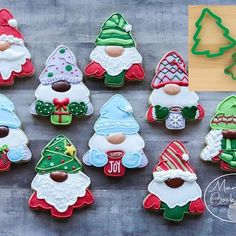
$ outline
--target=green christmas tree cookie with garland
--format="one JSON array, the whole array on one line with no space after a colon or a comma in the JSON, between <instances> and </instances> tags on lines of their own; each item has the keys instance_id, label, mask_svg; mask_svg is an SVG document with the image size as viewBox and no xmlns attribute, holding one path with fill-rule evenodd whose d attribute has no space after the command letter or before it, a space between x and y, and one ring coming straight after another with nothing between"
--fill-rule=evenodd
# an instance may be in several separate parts
<instances>
[{"instance_id":1,"label":"green christmas tree cookie with garland","mask_svg":"<svg viewBox=\"0 0 236 236\"><path fill-rule=\"evenodd\" d=\"M75 147L69 139L63 135L59 135L46 145L41 154L41 158L37 164L35 169L37 173L32 182L31 186L34 191L29 200L29 207L36 210L49 210L52 216L58 218L67 218L71 216L73 212L73 209L84 207L92 204L94 200L92 194L88 188L90 184L90 178L82 172L82 165L76 155L76 151Z\"/></svg>"}]
</instances>

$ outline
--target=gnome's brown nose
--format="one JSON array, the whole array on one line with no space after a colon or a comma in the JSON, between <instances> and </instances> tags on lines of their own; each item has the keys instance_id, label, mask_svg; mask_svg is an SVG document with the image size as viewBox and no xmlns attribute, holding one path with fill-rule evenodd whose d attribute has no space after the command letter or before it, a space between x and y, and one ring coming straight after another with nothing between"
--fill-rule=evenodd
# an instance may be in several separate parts
<instances>
[{"instance_id":1,"label":"gnome's brown nose","mask_svg":"<svg viewBox=\"0 0 236 236\"><path fill-rule=\"evenodd\" d=\"M65 92L69 90L70 90L71 86L70 83L64 80L59 80L61 81L54 82L51 86L54 91L61 92Z\"/></svg>"},{"instance_id":2,"label":"gnome's brown nose","mask_svg":"<svg viewBox=\"0 0 236 236\"><path fill-rule=\"evenodd\" d=\"M58 172L53 172L50 174L50 178L56 182L62 182L66 180L68 178L68 174L62 171L56 171Z\"/></svg>"},{"instance_id":3,"label":"gnome's brown nose","mask_svg":"<svg viewBox=\"0 0 236 236\"><path fill-rule=\"evenodd\" d=\"M0 51L3 51L11 47L11 44L9 42L5 41L0 41Z\"/></svg>"},{"instance_id":4,"label":"gnome's brown nose","mask_svg":"<svg viewBox=\"0 0 236 236\"><path fill-rule=\"evenodd\" d=\"M106 46L105 51L107 54L108 55L111 57L118 57L122 55L124 51L124 48L119 46Z\"/></svg>"},{"instance_id":5,"label":"gnome's brown nose","mask_svg":"<svg viewBox=\"0 0 236 236\"><path fill-rule=\"evenodd\" d=\"M167 185L171 188L177 188L184 184L184 180L180 178L171 178L173 179L168 179L165 181L166 185Z\"/></svg>"},{"instance_id":6,"label":"gnome's brown nose","mask_svg":"<svg viewBox=\"0 0 236 236\"><path fill-rule=\"evenodd\" d=\"M9 133L9 128L6 126L0 126L0 138L2 138L6 137Z\"/></svg>"},{"instance_id":7,"label":"gnome's brown nose","mask_svg":"<svg viewBox=\"0 0 236 236\"><path fill-rule=\"evenodd\" d=\"M181 87L179 85L175 84L166 84L163 89L166 94L171 95L175 95L179 93L181 89Z\"/></svg>"},{"instance_id":8,"label":"gnome's brown nose","mask_svg":"<svg viewBox=\"0 0 236 236\"><path fill-rule=\"evenodd\" d=\"M123 143L126 137L125 135L121 133L116 133L118 134L111 134L106 137L108 138L106 138L109 143L114 144L118 144Z\"/></svg>"}]
</instances>

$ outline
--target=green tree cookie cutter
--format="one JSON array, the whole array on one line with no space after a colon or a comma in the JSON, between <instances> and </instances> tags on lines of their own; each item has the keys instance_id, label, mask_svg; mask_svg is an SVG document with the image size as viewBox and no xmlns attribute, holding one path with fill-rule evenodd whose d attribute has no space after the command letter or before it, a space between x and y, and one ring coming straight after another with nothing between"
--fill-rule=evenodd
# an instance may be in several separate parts
<instances>
[{"instance_id":1,"label":"green tree cookie cutter","mask_svg":"<svg viewBox=\"0 0 236 236\"><path fill-rule=\"evenodd\" d=\"M224 69L224 73L227 75L232 76L230 77L234 80L236 80L236 73L235 75L233 70L236 65L236 53L233 53L232 56L233 59L233 63Z\"/></svg>"},{"instance_id":2,"label":"green tree cookie cutter","mask_svg":"<svg viewBox=\"0 0 236 236\"><path fill-rule=\"evenodd\" d=\"M204 55L209 58L215 57L223 55L225 51L229 49L234 47L236 45L236 41L228 34L230 33L229 31L222 23L222 19L211 11L209 8L204 8L200 16L196 22L195 25L197 29L193 37L194 43L193 47L191 49L192 54L199 55ZM206 50L200 51L197 49L200 43L201 43L201 39L199 38L198 38L202 28L202 23L204 20L207 14L216 20L216 25L223 31L223 35L227 40L231 42L230 44L219 48L218 51L219 52L211 53L210 50Z\"/></svg>"}]
</instances>

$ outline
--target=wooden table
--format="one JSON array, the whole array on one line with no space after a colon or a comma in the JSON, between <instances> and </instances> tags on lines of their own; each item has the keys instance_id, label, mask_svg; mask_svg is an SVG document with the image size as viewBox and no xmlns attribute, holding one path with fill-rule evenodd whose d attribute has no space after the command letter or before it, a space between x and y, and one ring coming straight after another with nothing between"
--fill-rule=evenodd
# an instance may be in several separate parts
<instances>
[{"instance_id":1,"label":"wooden table","mask_svg":"<svg viewBox=\"0 0 236 236\"><path fill-rule=\"evenodd\" d=\"M0 184L1 191L0 198L0 235L49 236L60 235L96 236L147 235L233 235L235 231L235 225L219 221L207 212L201 217L186 217L182 223L178 224L170 223L163 219L161 214L153 214L143 210L142 203L148 184L152 178L152 169L164 147L174 138L183 141L190 152L191 162L197 170L199 184L204 191L206 186L216 177L222 174L217 165L208 165L199 160L199 154L204 142L204 138L209 129L209 121L213 114L217 103L231 93L199 93L202 105L206 108L206 117L202 122L188 123L186 129L180 132L171 132L165 129L163 125L149 125L144 118L147 107L147 99L151 91L150 86L155 66L160 58L169 50L175 49L187 59L187 4L202 3L205 1L187 1L183 0L173 1L160 0L156 1L112 0L88 1L68 0L46 0L42 1L32 0L9 1L5 0L0 0L0 6L10 9L19 23L32 56L37 71L32 79L17 80L12 88L1 88L1 92L13 100L17 108L17 112L23 124L23 128L30 140L30 148L34 154L31 163L14 166L9 173L1 173ZM85 167L84 172L91 177L92 183L91 189L95 196L94 206L80 211L76 211L71 219L64 221L59 221L51 218L49 214L31 211L28 206L27 202L31 193L30 184L35 174L34 168L39 158L42 148L56 135L62 133L69 137L76 145L80 159L88 148L88 141L93 133L93 124L98 117L101 106L115 93L119 93L125 96L130 102L134 109L134 114L140 126L140 133L146 142L145 152L149 159L149 165L141 170L128 171L125 177L118 180L111 179L104 176L101 169ZM122 13L133 26L133 34L138 45L138 49L143 56L146 75L145 81L141 83L131 83L118 90L106 89L102 82L85 79L85 83L91 91L92 101L96 110L90 118L79 121L74 120L70 127L57 127L50 125L49 120L30 116L29 107L34 98L34 92L39 83L38 77L42 70L46 59L58 44L66 44L78 57L79 68L83 69L89 60L89 55L94 46L94 41L102 22L115 11ZM220 3L221 1L208 0L207 3ZM223 2L228 4L236 2L232 0Z\"/></svg>"}]
</instances>

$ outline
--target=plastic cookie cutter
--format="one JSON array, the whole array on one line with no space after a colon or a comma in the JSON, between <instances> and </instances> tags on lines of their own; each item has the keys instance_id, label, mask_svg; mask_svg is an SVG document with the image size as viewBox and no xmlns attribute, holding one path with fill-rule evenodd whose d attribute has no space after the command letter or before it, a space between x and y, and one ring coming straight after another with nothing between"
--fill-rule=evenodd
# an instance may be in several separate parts
<instances>
[{"instance_id":1,"label":"plastic cookie cutter","mask_svg":"<svg viewBox=\"0 0 236 236\"><path fill-rule=\"evenodd\" d=\"M204 55L209 58L215 57L223 55L225 51L229 49L234 47L236 43L235 39L231 38L229 30L222 24L222 19L214 13L208 8L204 8L200 16L196 22L195 24L196 28L196 31L193 37L194 43L193 47L191 48L191 52L196 55ZM205 18L207 15L214 19L218 27L223 33L223 35L228 42L229 40L229 44L223 46L219 48L217 52L212 52L208 49L209 50L199 50L198 48L201 42L201 38L199 38L199 35L202 29L202 24L205 19Z\"/></svg>"},{"instance_id":2,"label":"plastic cookie cutter","mask_svg":"<svg viewBox=\"0 0 236 236\"><path fill-rule=\"evenodd\" d=\"M236 74L234 74L234 70L236 72L235 68L236 64L236 54L235 52L232 56L233 60L233 63L224 69L224 73L227 75L232 76L230 77L234 80L236 80Z\"/></svg>"}]
</instances>

